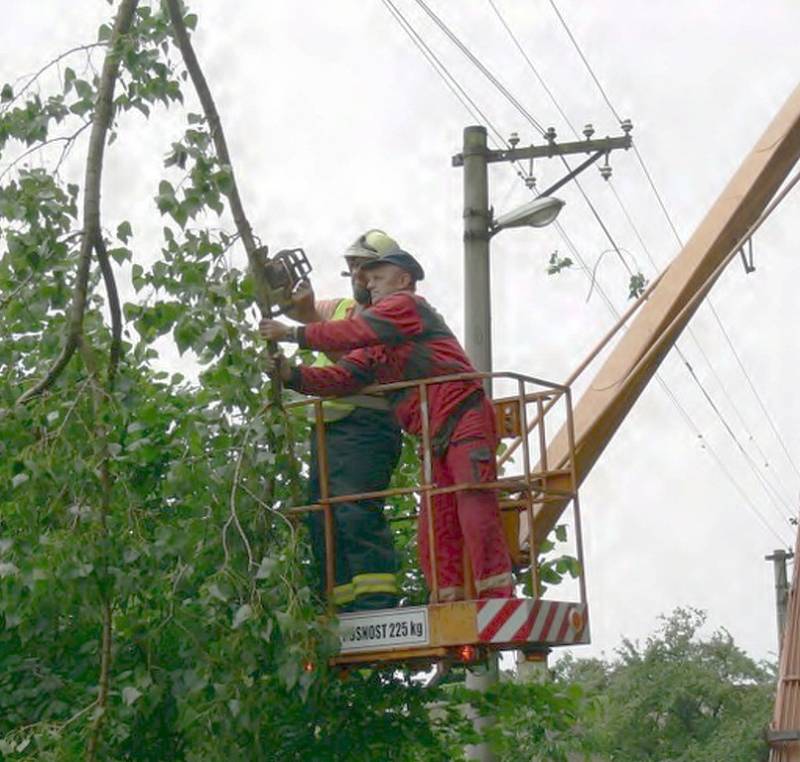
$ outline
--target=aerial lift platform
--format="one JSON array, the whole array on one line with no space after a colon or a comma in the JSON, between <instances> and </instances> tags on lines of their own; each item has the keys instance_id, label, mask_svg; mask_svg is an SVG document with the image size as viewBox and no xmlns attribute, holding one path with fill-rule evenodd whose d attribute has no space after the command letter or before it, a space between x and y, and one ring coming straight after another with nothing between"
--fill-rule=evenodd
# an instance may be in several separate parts
<instances>
[{"instance_id":1,"label":"aerial lift platform","mask_svg":"<svg viewBox=\"0 0 800 762\"><path fill-rule=\"evenodd\" d=\"M562 386L511 373L475 374L471 377L516 380L518 394L494 400L502 436L515 439L498 461L503 466L510 452L522 446L522 460L512 474L501 476L496 484L460 485L448 489L480 488L498 490L513 540L517 521L523 548L512 543L518 564L528 552L534 595L541 589L536 576L538 550L571 504L575 513L574 534L582 574L583 558L577 490L594 465L725 268L749 242L766 219L800 179L800 172L786 180L800 158L800 86L796 87L681 251ZM448 604L436 603L437 591L432 589L430 605L341 616L343 641L337 664L352 664L447 659L524 646L533 652L557 645L589 642L585 584L581 574L577 601L548 601L540 597L491 601L470 600ZM792 691L798 683L795 664L787 655L782 661L775 720L771 730L772 760L800 760L800 704ZM404 490L389 490L368 496L414 493L428 503L439 490L432 484L426 386L448 379L440 378L386 386L386 390L416 384L419 388L424 424L422 435L423 472L420 485ZM330 497L326 490L319 505L297 507L295 511L323 510L326 515L328 593L333 580L333 512L337 503L368 495ZM627 323L627 329L610 351L573 411L569 387ZM545 429L545 415L561 399L566 407L558 433L550 440ZM792 606L787 634L797 637L800 608ZM317 422L322 420L320 400L315 401ZM784 649L784 653L796 655L796 649Z\"/></svg>"},{"instance_id":2,"label":"aerial lift platform","mask_svg":"<svg viewBox=\"0 0 800 762\"><path fill-rule=\"evenodd\" d=\"M329 601L333 600L335 545L333 526L336 505L360 499L412 495L428 512L429 547L433 548L435 516L430 503L436 495L468 489L489 489L498 492L503 522L515 568L528 567L530 597L477 600L469 569L465 567L466 601L440 602L436 582L430 591L429 604L423 605L339 614L341 650L332 660L334 665L427 664L435 662L473 663L484 659L490 651L521 650L535 660L555 646L589 643L588 611L583 570L583 551L574 457L553 468L547 461L548 422L572 432L572 407L569 387L510 372L453 375L384 385L369 391L392 392L413 387L419 395L422 421L421 444L421 477L418 485L350 495L330 496L321 399L292 402L290 406L314 405L319 458L320 502L290 509L293 515L320 510L324 516L326 555L326 588ZM432 481L432 472L428 390L434 384L471 379L491 379L493 385L513 389L514 393L493 400L500 440L511 444L500 448L496 483L467 483L438 488ZM553 600L538 595L542 587L535 553L543 538L520 536L520 526L533 527L535 513L551 502L572 506L572 539L578 571L576 600ZM431 558L432 576L436 580L436 557Z\"/></svg>"}]
</instances>

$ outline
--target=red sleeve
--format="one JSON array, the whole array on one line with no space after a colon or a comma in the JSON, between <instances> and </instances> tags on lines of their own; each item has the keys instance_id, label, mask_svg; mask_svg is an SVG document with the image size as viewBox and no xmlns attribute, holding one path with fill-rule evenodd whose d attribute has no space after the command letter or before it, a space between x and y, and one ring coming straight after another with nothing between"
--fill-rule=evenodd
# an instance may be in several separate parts
<instances>
[{"instance_id":1,"label":"red sleeve","mask_svg":"<svg viewBox=\"0 0 800 762\"><path fill-rule=\"evenodd\" d=\"M348 353L333 365L320 367L314 366L301 366L294 368L287 386L301 393L325 397L335 397L354 393L375 381L376 354L368 349L361 349Z\"/></svg>"},{"instance_id":2,"label":"red sleeve","mask_svg":"<svg viewBox=\"0 0 800 762\"><path fill-rule=\"evenodd\" d=\"M377 304L346 320L320 322L310 324L301 329L301 346L308 348L325 351L348 350L380 344L397 345L422 332L424 327L413 296L405 291L384 298Z\"/></svg>"}]
</instances>

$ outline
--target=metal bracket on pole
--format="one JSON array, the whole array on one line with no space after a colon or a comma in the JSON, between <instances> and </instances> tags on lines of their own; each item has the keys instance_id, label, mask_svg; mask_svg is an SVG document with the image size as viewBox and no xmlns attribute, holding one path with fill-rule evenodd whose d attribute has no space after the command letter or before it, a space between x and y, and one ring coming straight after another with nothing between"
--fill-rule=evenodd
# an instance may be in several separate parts
<instances>
[{"instance_id":1,"label":"metal bracket on pole","mask_svg":"<svg viewBox=\"0 0 800 762\"><path fill-rule=\"evenodd\" d=\"M487 163L506 161L514 162L525 159L542 158L550 158L554 156L597 152L606 153L616 149L629 149L632 145L632 138L628 130L625 135L619 137L559 143L554 142L539 146L532 145L522 148L514 148L502 150L465 150L451 158L452 166L456 167L463 166L465 156L479 153L483 154Z\"/></svg>"},{"instance_id":2,"label":"metal bracket on pole","mask_svg":"<svg viewBox=\"0 0 800 762\"><path fill-rule=\"evenodd\" d=\"M549 196L567 183L587 168L599 160L603 156L608 155L606 151L600 150L572 170L563 178L548 188L540 194L540 198Z\"/></svg>"},{"instance_id":3,"label":"metal bracket on pole","mask_svg":"<svg viewBox=\"0 0 800 762\"><path fill-rule=\"evenodd\" d=\"M749 238L746 243L747 249L747 253L745 250L745 245L743 244L739 251L746 274L752 273L756 269L753 262L753 251L752 238Z\"/></svg>"}]
</instances>

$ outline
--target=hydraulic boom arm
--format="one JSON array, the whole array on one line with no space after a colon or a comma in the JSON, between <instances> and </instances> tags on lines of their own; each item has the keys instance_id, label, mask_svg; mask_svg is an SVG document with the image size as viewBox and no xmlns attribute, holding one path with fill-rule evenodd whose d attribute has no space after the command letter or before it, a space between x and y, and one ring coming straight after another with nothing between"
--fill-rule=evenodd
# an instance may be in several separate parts
<instances>
[{"instance_id":1,"label":"hydraulic boom arm","mask_svg":"<svg viewBox=\"0 0 800 762\"><path fill-rule=\"evenodd\" d=\"M583 481L685 327L719 273L715 272L729 253L740 246L748 232L774 196L800 157L800 89L798 85L677 257L670 263L657 284L575 408L574 412L576 472L578 484ZM534 517L533 537L536 546L555 525L566 505L555 502L544 504ZM567 460L568 449L567 434L563 427L547 447L547 461L552 467Z\"/></svg>"}]
</instances>

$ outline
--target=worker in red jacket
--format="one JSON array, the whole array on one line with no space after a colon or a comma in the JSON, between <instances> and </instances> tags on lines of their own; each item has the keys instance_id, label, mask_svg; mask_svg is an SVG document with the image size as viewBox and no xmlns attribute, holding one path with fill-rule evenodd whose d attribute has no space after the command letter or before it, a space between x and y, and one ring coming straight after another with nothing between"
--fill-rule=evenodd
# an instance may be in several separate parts
<instances>
[{"instance_id":1,"label":"worker in red jacket","mask_svg":"<svg viewBox=\"0 0 800 762\"><path fill-rule=\"evenodd\" d=\"M260 333L268 340L297 342L301 347L325 351L349 351L333 365L321 369L308 366L291 367L282 355L269 361L278 365L287 386L303 393L324 396L348 395L368 385L475 372L468 358L442 317L416 291L416 283L424 278L424 270L411 255L401 250L362 264L373 305L350 319L291 327L270 319L261 320ZM433 497L435 546L439 602L464 599L463 555L465 545L479 598L513 597L511 560L501 522L496 493L492 490L465 490ZM460 380L428 385L428 399L434 484L439 488L460 483L495 482L497 434L494 412L479 380ZM386 394L399 422L410 434L421 434L420 394L414 386ZM426 511L422 508L418 529L420 563L432 590Z\"/></svg>"}]
</instances>

